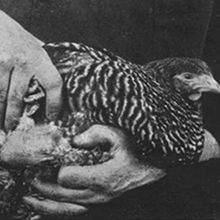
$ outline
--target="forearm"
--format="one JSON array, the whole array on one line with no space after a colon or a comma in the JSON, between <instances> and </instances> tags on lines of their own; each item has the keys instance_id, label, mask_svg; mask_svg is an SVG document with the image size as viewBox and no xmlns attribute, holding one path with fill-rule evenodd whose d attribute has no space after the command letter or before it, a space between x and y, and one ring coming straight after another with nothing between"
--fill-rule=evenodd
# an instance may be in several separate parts
<instances>
[{"instance_id":1,"label":"forearm","mask_svg":"<svg viewBox=\"0 0 220 220\"><path fill-rule=\"evenodd\" d=\"M13 30L16 30L16 35L24 35L28 36L28 37L31 41L35 42L41 46L45 43L44 42L35 37L27 31L17 22L9 16L4 12L1 9L0 12L0 29L9 30L11 30L11 33L13 33Z\"/></svg>"}]
</instances>

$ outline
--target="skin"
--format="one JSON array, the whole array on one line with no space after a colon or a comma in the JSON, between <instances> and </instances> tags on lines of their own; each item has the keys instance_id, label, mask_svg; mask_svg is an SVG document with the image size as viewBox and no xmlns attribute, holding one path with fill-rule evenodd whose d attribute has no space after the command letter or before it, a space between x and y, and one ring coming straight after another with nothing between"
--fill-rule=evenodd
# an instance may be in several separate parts
<instances>
[{"instance_id":1,"label":"skin","mask_svg":"<svg viewBox=\"0 0 220 220\"><path fill-rule=\"evenodd\" d=\"M166 174L164 170L153 167L147 164L140 164L128 149L136 147L127 141L128 137L118 129L99 125L94 125L83 133L75 137L75 144L81 147L88 148L106 140L111 143L112 159L100 165L79 167L75 166L62 167L58 175L57 184L46 183L36 178L32 183L35 188L48 199L41 201L32 197L24 197L24 201L33 207L38 212L50 215L76 215L86 212L91 204L105 203L119 196L125 192L146 184L149 184L160 179ZM1 43L0 48L0 75L1 79L0 84L0 125L7 130L11 129L16 126L17 119L21 116L23 99L30 80L34 76L36 77L47 93L46 104L46 114L49 119L53 119L57 114L61 105L61 93L62 81L58 73L46 54L41 48L42 43L27 32L23 28L0 10L0 39ZM208 148L202 156L200 160L206 160L215 157L219 157L218 144L208 150L211 145L207 144ZM201 97L197 90L191 100L196 100ZM214 89L219 93L219 86Z\"/></svg>"},{"instance_id":2,"label":"skin","mask_svg":"<svg viewBox=\"0 0 220 220\"><path fill-rule=\"evenodd\" d=\"M84 148L88 148L107 141L110 143L111 147L110 151L113 156L112 159L102 164L90 166L70 166L62 167L59 172L57 184L46 183L41 181L40 179L35 179L32 184L35 188L47 198L46 200L42 201L32 197L24 197L24 201L33 207L38 212L51 215L76 215L88 211L88 205L103 203L105 203L119 196L125 192L143 185L148 184L160 179L165 175L165 171L151 166L147 164L141 164L128 149L134 147L128 142L129 138L119 129L107 126L99 125L93 125L83 133L75 137L73 144Z\"/></svg>"},{"instance_id":3,"label":"skin","mask_svg":"<svg viewBox=\"0 0 220 220\"><path fill-rule=\"evenodd\" d=\"M58 72L51 62L45 51L41 47L43 43L25 30L16 22L0 10L0 52L0 96L0 128L7 130L13 129L16 125L19 117L21 117L23 109L23 98L27 90L30 81L33 76L38 79L45 90L47 95L46 100L46 115L48 119L54 119L58 114L61 107L62 80Z\"/></svg>"},{"instance_id":4,"label":"skin","mask_svg":"<svg viewBox=\"0 0 220 220\"><path fill-rule=\"evenodd\" d=\"M24 197L24 201L31 206L37 211L48 215L69 216L81 214L87 212L91 205L108 202L113 199L128 191L146 184L150 184L160 179L166 175L165 170L154 167L147 164L140 164L133 155L129 152L129 148L135 147L128 142L128 138L123 132L118 129L106 126L98 125L94 125L83 133L75 137L74 141L77 146L88 148L102 142L108 141L111 145L111 150L113 157L111 160L102 164L93 166L72 166L62 167L59 172L57 184L53 184L44 182L37 178L33 181L32 185L38 192L43 194L47 199L42 201L30 196ZM203 153L200 158L200 162L208 160L212 158L220 158L220 149L219 145L213 136L207 131L205 131L205 147Z\"/></svg>"},{"instance_id":5,"label":"skin","mask_svg":"<svg viewBox=\"0 0 220 220\"><path fill-rule=\"evenodd\" d=\"M24 197L24 201L33 207L38 212L50 215L75 215L87 212L90 205L101 203L105 203L119 196L123 193L146 184L154 182L166 175L165 170L156 168L146 163L142 165L129 150L135 147L126 135L119 129L101 125L94 125L80 135L75 136L74 144L82 148L86 148L108 141L111 145L112 159L102 164L91 166L69 166L61 168L58 175L57 184L46 183L36 178L32 183L34 188L44 195L47 199L43 201L37 199L30 196ZM174 82L177 88L186 88L184 92L189 91L189 100L196 101L201 98L202 92L208 91L218 93L220 92L220 86L214 79L211 74L206 74L198 75L191 73L182 73L174 77ZM212 135L207 131L205 131L205 140L203 152L200 158L200 162L214 158L220 158L220 149L219 145Z\"/></svg>"}]
</instances>

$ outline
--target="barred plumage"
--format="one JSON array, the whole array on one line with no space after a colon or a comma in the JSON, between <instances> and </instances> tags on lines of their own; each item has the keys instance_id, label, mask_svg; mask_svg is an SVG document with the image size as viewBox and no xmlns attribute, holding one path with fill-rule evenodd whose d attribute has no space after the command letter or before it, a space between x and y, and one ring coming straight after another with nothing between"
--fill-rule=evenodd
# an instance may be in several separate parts
<instances>
[{"instance_id":1,"label":"barred plumage","mask_svg":"<svg viewBox=\"0 0 220 220\"><path fill-rule=\"evenodd\" d=\"M202 151L204 139L204 132L199 99L195 101L190 100L188 96L192 91L187 86L183 88L175 88L173 77L188 71L199 76L203 74L212 76L208 67L202 60L187 58L169 58L152 62L144 66L134 64L104 49L95 49L82 44L63 42L65 43L49 43L44 46L54 64L62 76L64 81L64 86L68 101L69 113L83 112L87 115L88 119L91 124L99 123L119 127L128 132L135 138L138 145L136 151L144 155L149 159L150 157L165 158L172 162L189 163L197 161Z\"/></svg>"},{"instance_id":2,"label":"barred plumage","mask_svg":"<svg viewBox=\"0 0 220 220\"><path fill-rule=\"evenodd\" d=\"M184 72L194 73L199 75L204 74L211 75L210 71L206 64L202 61L197 59L183 58L169 58L152 62L144 66L134 64L119 57L110 52L105 49L94 49L83 44L71 43L50 43L44 46L54 64L63 77L64 81L64 86L66 90L70 112L86 112L90 123L97 123L111 125L119 127L129 132L136 140L138 144L137 150L147 157L155 157L166 158L171 162L189 163L197 161L202 151L204 139L203 135L204 133L201 110L199 101L192 102L183 92L176 89L173 82L173 77Z\"/></svg>"},{"instance_id":3,"label":"barred plumage","mask_svg":"<svg viewBox=\"0 0 220 220\"><path fill-rule=\"evenodd\" d=\"M17 220L22 210L22 219L31 219L32 210L25 206L19 206L19 199L30 190L26 175L27 163L30 168L30 173L40 175L43 179L56 180L57 172L61 165L91 165L105 162L113 157L108 147L101 149L102 145L88 150L76 148L70 145L75 135L82 132L93 124L102 124L118 127L127 132L135 141L134 150L139 158L151 162L162 162L180 164L189 164L198 160L203 148L204 140L204 131L202 117L200 97L202 91L220 91L220 86L215 82L207 65L202 60L186 58L169 58L152 62L144 66L131 63L103 49L99 50L80 44L70 43L46 44L45 48L64 80L64 109L62 117L57 121L36 126L33 120L28 117L22 117L19 125L4 141L0 141L3 146L1 150L1 160L21 165L23 169L14 176L9 175L14 172L7 173L3 172L3 178L0 182L0 210L10 215L14 214ZM26 103L24 115L32 116L41 106L45 93L38 81L33 78L24 101ZM12 196L8 199L1 196L7 192ZM5 204L10 206L5 210ZM10 179L12 184L8 185Z\"/></svg>"}]
</instances>

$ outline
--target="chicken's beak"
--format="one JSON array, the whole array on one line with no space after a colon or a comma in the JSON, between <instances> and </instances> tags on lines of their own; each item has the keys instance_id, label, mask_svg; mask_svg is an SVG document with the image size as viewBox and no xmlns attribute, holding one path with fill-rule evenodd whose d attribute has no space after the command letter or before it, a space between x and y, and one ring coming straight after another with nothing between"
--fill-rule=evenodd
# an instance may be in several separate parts
<instances>
[{"instance_id":1,"label":"chicken's beak","mask_svg":"<svg viewBox=\"0 0 220 220\"><path fill-rule=\"evenodd\" d=\"M216 93L220 94L220 84L214 79L212 75L203 75L199 77L200 79L199 78L200 83L198 83L197 88L195 87L194 89L199 91L200 92L209 92Z\"/></svg>"}]
</instances>

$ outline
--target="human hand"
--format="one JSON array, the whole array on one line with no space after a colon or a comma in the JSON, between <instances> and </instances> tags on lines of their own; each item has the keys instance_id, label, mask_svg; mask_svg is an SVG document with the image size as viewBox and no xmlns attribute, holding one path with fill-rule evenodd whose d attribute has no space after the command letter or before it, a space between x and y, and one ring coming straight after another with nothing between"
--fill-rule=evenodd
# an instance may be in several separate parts
<instances>
[{"instance_id":1,"label":"human hand","mask_svg":"<svg viewBox=\"0 0 220 220\"><path fill-rule=\"evenodd\" d=\"M201 155L199 159L200 162L206 161L215 158L220 158L220 146L218 142L215 138L209 131L205 129L204 138L205 138L204 143L204 148Z\"/></svg>"},{"instance_id":2,"label":"human hand","mask_svg":"<svg viewBox=\"0 0 220 220\"><path fill-rule=\"evenodd\" d=\"M45 51L42 48L43 42L37 39L25 30L15 21L3 12L0 10L0 128L4 128L8 130L12 129L17 125L18 119L22 114L23 108L23 98L27 90L30 81L33 76L37 79L46 92L46 115L48 119L54 119L57 115L61 106L61 102L62 80L57 70L53 65Z\"/></svg>"},{"instance_id":3,"label":"human hand","mask_svg":"<svg viewBox=\"0 0 220 220\"><path fill-rule=\"evenodd\" d=\"M88 166L70 166L62 167L59 172L57 184L44 182L39 179L35 179L32 184L46 199L44 200L40 200L34 197L28 196L24 198L24 201L33 207L37 212L49 215L76 215L87 211L90 205L101 203L105 203L119 196L123 193L127 191L143 185L151 183L163 177L166 173L162 170L145 164L142 164L134 157L129 148L134 147L129 143L129 139L121 130L106 126L98 125L94 125L83 133L75 137L74 142L75 145L86 148L103 144L109 143L110 149L111 159L101 164Z\"/></svg>"}]
</instances>

